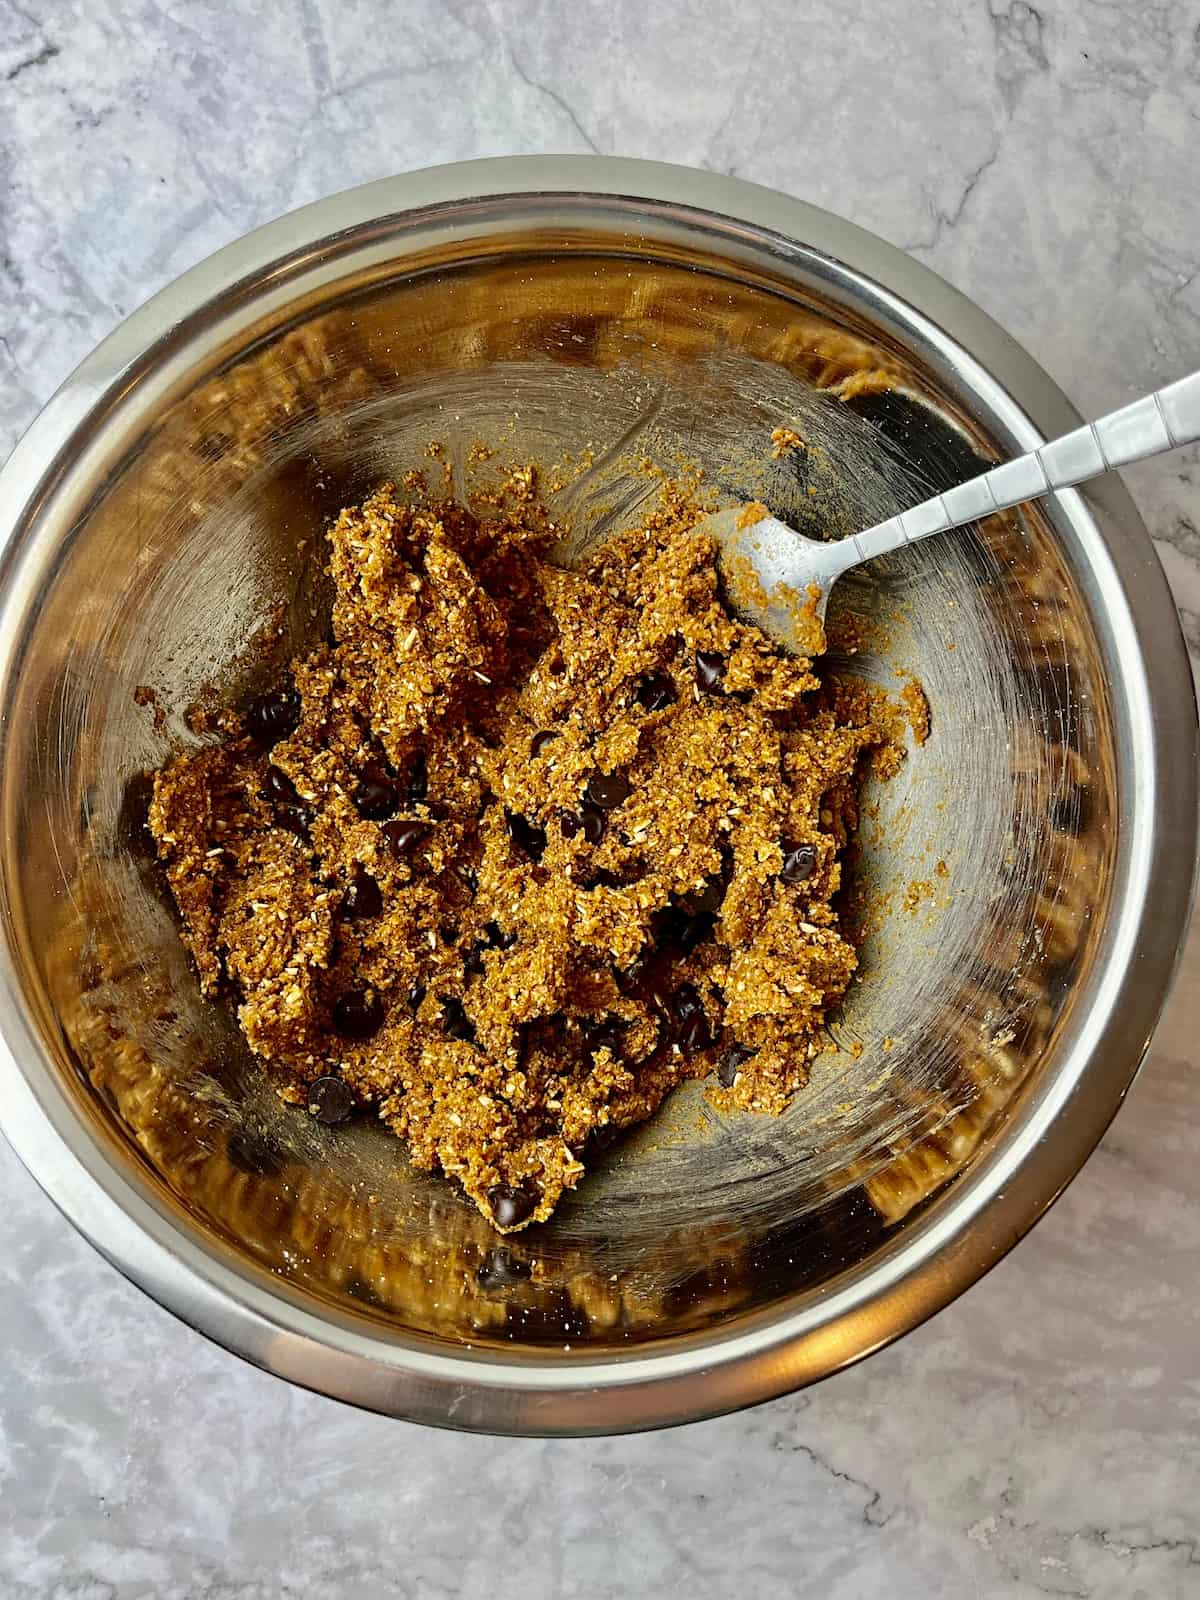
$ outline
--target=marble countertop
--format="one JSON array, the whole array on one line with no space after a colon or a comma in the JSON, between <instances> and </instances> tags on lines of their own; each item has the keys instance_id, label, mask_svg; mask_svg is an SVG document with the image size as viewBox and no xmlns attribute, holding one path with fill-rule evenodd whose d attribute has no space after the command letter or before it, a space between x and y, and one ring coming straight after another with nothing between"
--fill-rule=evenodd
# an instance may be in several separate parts
<instances>
[{"instance_id":1,"label":"marble countertop","mask_svg":"<svg viewBox=\"0 0 1200 1600\"><path fill-rule=\"evenodd\" d=\"M0 1600L276 1600L310 1596L439 1597L809 1594L829 1600L1060 1596L1144 1600L1200 1595L1200 1051L1200 937L1193 937L1175 998L1126 1107L1079 1179L1032 1236L966 1296L899 1345L814 1390L723 1420L652 1436L566 1443L455 1437L357 1413L255 1372L185 1329L122 1280L70 1230L4 1147L0 1147ZM403 0L221 0L0 0L0 457L66 372L123 315L190 263L266 218L322 194L403 168L507 151L601 151L703 165L786 189L871 227L944 273L1024 341L1085 410L1105 411L1200 364L1200 15L1193 0L1130 5L1076 0L903 0L887 8L749 0L738 8L663 0ZM1195 663L1200 661L1200 456L1195 448L1128 474L1174 589Z\"/></svg>"}]
</instances>

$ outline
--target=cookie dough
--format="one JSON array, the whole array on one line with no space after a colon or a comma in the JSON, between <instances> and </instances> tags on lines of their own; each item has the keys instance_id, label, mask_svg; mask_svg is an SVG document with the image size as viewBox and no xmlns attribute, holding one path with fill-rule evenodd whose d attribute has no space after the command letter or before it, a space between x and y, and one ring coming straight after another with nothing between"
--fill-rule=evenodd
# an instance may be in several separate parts
<instances>
[{"instance_id":1,"label":"cookie dough","mask_svg":"<svg viewBox=\"0 0 1200 1600\"><path fill-rule=\"evenodd\" d=\"M840 885L840 852L855 825L859 758L889 742L864 695L844 695L724 609L712 542L694 529L700 511L682 491L667 484L660 509L599 549L582 570L564 570L546 560L557 533L527 467L466 507L387 487L341 514L328 535L335 596L329 642L291 665L290 679L222 723L220 740L180 756L156 775L150 822L205 994L230 998L248 1042L290 1100L329 1123L370 1107L404 1140L415 1164L453 1177L502 1233L545 1219L614 1132L648 1117L682 1079L711 1075L710 1097L720 1109L779 1113L806 1081L828 1008L842 996L857 963L831 902Z\"/></svg>"}]
</instances>

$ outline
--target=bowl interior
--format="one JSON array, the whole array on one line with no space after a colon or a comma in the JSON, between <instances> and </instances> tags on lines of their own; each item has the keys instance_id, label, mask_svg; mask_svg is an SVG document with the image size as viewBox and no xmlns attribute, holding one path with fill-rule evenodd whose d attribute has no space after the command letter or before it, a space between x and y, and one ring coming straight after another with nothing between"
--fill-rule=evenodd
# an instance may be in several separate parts
<instances>
[{"instance_id":1,"label":"bowl interior","mask_svg":"<svg viewBox=\"0 0 1200 1600\"><path fill-rule=\"evenodd\" d=\"M227 1014L200 1000L144 828L148 771L189 741L185 710L210 689L236 702L324 630L323 529L337 508L429 459L435 440L458 488L526 459L542 463L545 491L583 544L632 516L655 490L645 460L672 473L696 463L722 494L760 499L803 530L843 534L982 469L996 444L886 323L838 302L812 273L771 248L645 217L550 226L536 211L468 228L431 227L329 267L303 294L258 285L213 325L185 328L146 361L135 408L118 395L73 470L85 484L40 592L11 693L5 786L10 912L28 1005L96 1138L146 1182L187 1233L249 1275L266 1275L321 1316L368 1321L376 1335L557 1351L670 1339L818 1293L865 1264L979 1159L1047 1065L1104 927L1116 827L1109 698L1090 615L1061 544L1038 516L1004 516L891 559L839 586L834 613L853 617L828 665L895 687L915 673L932 707L932 732L890 783L869 785L847 913L862 927L862 967L809 1086L782 1119L716 1115L696 1084L680 1089L657 1119L609 1151L552 1222L504 1243L447 1183L412 1171L398 1143L369 1121L328 1129L279 1102ZM810 448L776 462L769 433L793 424ZM479 440L497 452L486 464L470 460Z\"/></svg>"}]
</instances>

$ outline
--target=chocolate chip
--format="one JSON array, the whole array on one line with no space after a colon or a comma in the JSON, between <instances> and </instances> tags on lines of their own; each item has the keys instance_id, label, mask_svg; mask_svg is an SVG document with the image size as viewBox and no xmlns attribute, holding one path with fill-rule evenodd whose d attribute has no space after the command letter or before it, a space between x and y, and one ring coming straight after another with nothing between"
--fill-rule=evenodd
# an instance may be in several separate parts
<instances>
[{"instance_id":1,"label":"chocolate chip","mask_svg":"<svg viewBox=\"0 0 1200 1600\"><path fill-rule=\"evenodd\" d=\"M547 745L560 736L557 730L540 730L533 737L530 744L530 756L535 759Z\"/></svg>"},{"instance_id":2,"label":"chocolate chip","mask_svg":"<svg viewBox=\"0 0 1200 1600\"><path fill-rule=\"evenodd\" d=\"M274 816L276 823L306 843L310 842L311 814L303 805L282 804L275 807Z\"/></svg>"},{"instance_id":3,"label":"chocolate chip","mask_svg":"<svg viewBox=\"0 0 1200 1600\"><path fill-rule=\"evenodd\" d=\"M624 803L631 791L631 785L624 773L605 774L598 771L592 774L588 781L585 792L587 801L604 811L612 810Z\"/></svg>"},{"instance_id":4,"label":"chocolate chip","mask_svg":"<svg viewBox=\"0 0 1200 1600\"><path fill-rule=\"evenodd\" d=\"M286 804L295 804L299 802L300 797L291 778L281 769L273 764L269 764L266 769L263 788L266 795L271 801Z\"/></svg>"},{"instance_id":5,"label":"chocolate chip","mask_svg":"<svg viewBox=\"0 0 1200 1600\"><path fill-rule=\"evenodd\" d=\"M400 805L400 794L397 786L384 768L377 764L371 764L362 773L354 797L354 802L360 816L366 820L383 821L394 816Z\"/></svg>"},{"instance_id":6,"label":"chocolate chip","mask_svg":"<svg viewBox=\"0 0 1200 1600\"><path fill-rule=\"evenodd\" d=\"M476 1030L465 1010L462 1000L454 996L444 996L441 1001L443 1017L442 1026L445 1033L451 1038L465 1042L474 1043L476 1038Z\"/></svg>"},{"instance_id":7,"label":"chocolate chip","mask_svg":"<svg viewBox=\"0 0 1200 1600\"><path fill-rule=\"evenodd\" d=\"M615 969L614 980L620 993L627 997L635 995L648 978L652 959L647 951L643 951L627 969Z\"/></svg>"},{"instance_id":8,"label":"chocolate chip","mask_svg":"<svg viewBox=\"0 0 1200 1600\"><path fill-rule=\"evenodd\" d=\"M611 1015L599 1018L582 1018L580 1024L584 1057L589 1062L604 1048L610 1049L616 1059L622 1059L621 1034L627 1025L623 1019Z\"/></svg>"},{"instance_id":9,"label":"chocolate chip","mask_svg":"<svg viewBox=\"0 0 1200 1600\"><path fill-rule=\"evenodd\" d=\"M253 740L263 746L271 746L289 737L299 724L301 713L301 699L296 691L280 689L260 696L252 701L244 720L245 730Z\"/></svg>"},{"instance_id":10,"label":"chocolate chip","mask_svg":"<svg viewBox=\"0 0 1200 1600\"><path fill-rule=\"evenodd\" d=\"M721 691L726 668L725 658L717 652L702 650L697 650L695 657L695 671L697 684L704 693L713 694Z\"/></svg>"},{"instance_id":11,"label":"chocolate chip","mask_svg":"<svg viewBox=\"0 0 1200 1600\"><path fill-rule=\"evenodd\" d=\"M498 1248L489 1252L475 1273L476 1281L484 1290L493 1290L510 1287L529 1278L532 1270L527 1263L513 1256L507 1249Z\"/></svg>"},{"instance_id":12,"label":"chocolate chip","mask_svg":"<svg viewBox=\"0 0 1200 1600\"><path fill-rule=\"evenodd\" d=\"M343 1037L358 1041L370 1040L379 1030L384 1020L384 1008L382 1002L377 996L366 991L349 991L337 1000L332 1009L332 1020L335 1031Z\"/></svg>"},{"instance_id":13,"label":"chocolate chip","mask_svg":"<svg viewBox=\"0 0 1200 1600\"><path fill-rule=\"evenodd\" d=\"M789 884L798 884L810 879L816 868L818 857L816 847L810 844L794 844L784 843L783 848L783 864L779 876L782 881Z\"/></svg>"},{"instance_id":14,"label":"chocolate chip","mask_svg":"<svg viewBox=\"0 0 1200 1600\"><path fill-rule=\"evenodd\" d=\"M420 805L426 801L428 793L428 782L427 761L424 753L419 751L408 770L406 798L409 806Z\"/></svg>"},{"instance_id":15,"label":"chocolate chip","mask_svg":"<svg viewBox=\"0 0 1200 1600\"><path fill-rule=\"evenodd\" d=\"M719 1084L723 1087L732 1087L736 1079L740 1067L757 1053L755 1050L740 1044L734 1044L724 1054L718 1066L717 1075Z\"/></svg>"},{"instance_id":16,"label":"chocolate chip","mask_svg":"<svg viewBox=\"0 0 1200 1600\"><path fill-rule=\"evenodd\" d=\"M674 681L670 675L662 670L642 676L635 687L635 694L638 701L647 711L656 712L666 708L678 698Z\"/></svg>"},{"instance_id":17,"label":"chocolate chip","mask_svg":"<svg viewBox=\"0 0 1200 1600\"><path fill-rule=\"evenodd\" d=\"M585 892L600 887L615 889L626 887L630 880L623 877L617 872L607 868L600 868L580 879L580 886Z\"/></svg>"},{"instance_id":18,"label":"chocolate chip","mask_svg":"<svg viewBox=\"0 0 1200 1600\"><path fill-rule=\"evenodd\" d=\"M342 1078L332 1075L324 1075L309 1086L307 1108L310 1115L323 1124L337 1124L347 1121L353 1113L357 1103L353 1092Z\"/></svg>"},{"instance_id":19,"label":"chocolate chip","mask_svg":"<svg viewBox=\"0 0 1200 1600\"><path fill-rule=\"evenodd\" d=\"M703 1004L700 994L693 984L684 981L669 996L670 1012L681 1025L698 1013L703 1013Z\"/></svg>"},{"instance_id":20,"label":"chocolate chip","mask_svg":"<svg viewBox=\"0 0 1200 1600\"><path fill-rule=\"evenodd\" d=\"M489 948L504 950L511 948L517 941L517 933L503 931L497 922L493 920L487 923L484 930Z\"/></svg>"},{"instance_id":21,"label":"chocolate chip","mask_svg":"<svg viewBox=\"0 0 1200 1600\"><path fill-rule=\"evenodd\" d=\"M716 918L711 912L700 912L688 918L678 937L678 947L682 953L687 954L712 939L715 932Z\"/></svg>"},{"instance_id":22,"label":"chocolate chip","mask_svg":"<svg viewBox=\"0 0 1200 1600\"><path fill-rule=\"evenodd\" d=\"M506 808L504 812L506 827L510 837L527 856L535 862L540 860L546 845L546 834L545 829L521 814L512 812Z\"/></svg>"},{"instance_id":23,"label":"chocolate chip","mask_svg":"<svg viewBox=\"0 0 1200 1600\"><path fill-rule=\"evenodd\" d=\"M714 1041L712 1030L706 1015L701 1011L689 1016L679 1029L678 1043L685 1054L694 1054L709 1047Z\"/></svg>"},{"instance_id":24,"label":"chocolate chip","mask_svg":"<svg viewBox=\"0 0 1200 1600\"><path fill-rule=\"evenodd\" d=\"M715 930L715 917L709 912L690 913L683 906L673 904L657 912L651 920L651 931L657 948L661 950L676 950L686 955L712 937Z\"/></svg>"},{"instance_id":25,"label":"chocolate chip","mask_svg":"<svg viewBox=\"0 0 1200 1600\"><path fill-rule=\"evenodd\" d=\"M536 1209L540 1198L540 1192L535 1185L527 1181L519 1186L504 1184L493 1187L488 1193L488 1202L496 1222L500 1227L515 1227L528 1219Z\"/></svg>"},{"instance_id":26,"label":"chocolate chip","mask_svg":"<svg viewBox=\"0 0 1200 1600\"><path fill-rule=\"evenodd\" d=\"M340 908L341 916L350 921L376 918L381 914L383 907L382 893L376 880L360 868L356 872L343 897Z\"/></svg>"},{"instance_id":27,"label":"chocolate chip","mask_svg":"<svg viewBox=\"0 0 1200 1600\"><path fill-rule=\"evenodd\" d=\"M305 842L309 842L312 813L302 801L290 777L274 764L269 764L265 771L263 792L273 805L275 822Z\"/></svg>"},{"instance_id":28,"label":"chocolate chip","mask_svg":"<svg viewBox=\"0 0 1200 1600\"><path fill-rule=\"evenodd\" d=\"M604 811L597 805L585 803L581 811L581 825L586 842L593 846L598 845L603 837L606 827L606 819Z\"/></svg>"},{"instance_id":29,"label":"chocolate chip","mask_svg":"<svg viewBox=\"0 0 1200 1600\"><path fill-rule=\"evenodd\" d=\"M677 906L671 905L661 909L653 914L650 923L651 936L657 949L665 951L677 948L692 919Z\"/></svg>"},{"instance_id":30,"label":"chocolate chip","mask_svg":"<svg viewBox=\"0 0 1200 1600\"><path fill-rule=\"evenodd\" d=\"M565 839L575 838L581 831L587 843L594 846L598 844L603 837L606 827L606 814L600 807L585 801L579 813L565 812L560 813L559 820L562 834Z\"/></svg>"},{"instance_id":31,"label":"chocolate chip","mask_svg":"<svg viewBox=\"0 0 1200 1600\"><path fill-rule=\"evenodd\" d=\"M394 858L400 860L412 855L433 831L431 824L417 820L397 819L385 823L381 831Z\"/></svg>"},{"instance_id":32,"label":"chocolate chip","mask_svg":"<svg viewBox=\"0 0 1200 1600\"><path fill-rule=\"evenodd\" d=\"M705 880L700 889L684 897L681 902L684 909L693 915L704 913L715 915L719 911L724 899L726 887L720 878L713 877Z\"/></svg>"},{"instance_id":33,"label":"chocolate chip","mask_svg":"<svg viewBox=\"0 0 1200 1600\"><path fill-rule=\"evenodd\" d=\"M406 998L406 1002L412 1013L418 1011L426 995L426 986L420 983L416 983L411 988Z\"/></svg>"},{"instance_id":34,"label":"chocolate chip","mask_svg":"<svg viewBox=\"0 0 1200 1600\"><path fill-rule=\"evenodd\" d=\"M444 944L448 946L453 946L456 942L459 936L459 930L457 926L448 922L439 926L439 935Z\"/></svg>"}]
</instances>

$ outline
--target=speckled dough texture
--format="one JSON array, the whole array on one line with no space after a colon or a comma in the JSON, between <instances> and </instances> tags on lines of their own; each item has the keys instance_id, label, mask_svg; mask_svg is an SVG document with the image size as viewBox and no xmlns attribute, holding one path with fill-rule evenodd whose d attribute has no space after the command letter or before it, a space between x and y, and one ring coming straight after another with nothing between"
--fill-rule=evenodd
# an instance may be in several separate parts
<instances>
[{"instance_id":1,"label":"speckled dough texture","mask_svg":"<svg viewBox=\"0 0 1200 1600\"><path fill-rule=\"evenodd\" d=\"M467 507L385 487L338 518L328 537L335 594L329 643L291 664L292 681L216 724L221 740L181 756L157 775L150 820L205 993L232 998L245 1036L289 1098L329 1121L370 1105L403 1140L417 1165L453 1176L501 1232L545 1219L614 1132L648 1117L683 1078L713 1075L709 1095L720 1108L777 1114L805 1083L828 1009L844 992L857 962L833 908L864 755L895 756L869 695L843 692L729 614L695 497L665 483L659 508L571 572L545 559L558 533L537 497L535 470L523 467Z\"/></svg>"}]
</instances>

